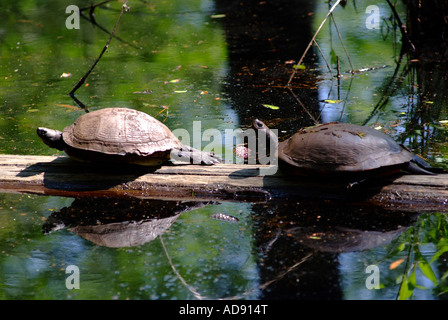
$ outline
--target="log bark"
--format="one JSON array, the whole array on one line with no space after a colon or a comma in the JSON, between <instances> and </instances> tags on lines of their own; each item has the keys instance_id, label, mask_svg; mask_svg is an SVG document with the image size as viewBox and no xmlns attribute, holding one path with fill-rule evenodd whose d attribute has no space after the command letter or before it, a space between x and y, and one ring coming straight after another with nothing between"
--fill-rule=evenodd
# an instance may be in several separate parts
<instances>
[{"instance_id":1,"label":"log bark","mask_svg":"<svg viewBox=\"0 0 448 320\"><path fill-rule=\"evenodd\" d=\"M100 166L77 162L65 157L14 155L0 155L0 191L4 193L26 193L55 196L78 197L88 196L131 197L150 199L209 201L248 201L253 202L276 201L324 201L344 201L370 203L388 208L394 208L415 212L446 212L448 205L448 174L440 174L435 176L406 174L380 180L369 181L350 187L342 183L325 179L305 179L291 176L280 171L273 175L260 175L260 169L267 169L268 165L220 164L212 166L205 166L178 164L168 164L158 168L133 167L129 166Z\"/></svg>"}]
</instances>

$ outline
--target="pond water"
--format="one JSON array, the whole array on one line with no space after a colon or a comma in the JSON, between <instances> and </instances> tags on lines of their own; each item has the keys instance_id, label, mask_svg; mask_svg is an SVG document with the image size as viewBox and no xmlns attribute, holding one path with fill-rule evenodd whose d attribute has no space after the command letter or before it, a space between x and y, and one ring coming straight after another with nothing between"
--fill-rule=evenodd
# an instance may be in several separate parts
<instances>
[{"instance_id":1,"label":"pond water","mask_svg":"<svg viewBox=\"0 0 448 320\"><path fill-rule=\"evenodd\" d=\"M0 194L0 299L419 299L446 299L448 220L443 213L412 214L383 209L299 201L190 203L132 199L79 199L21 194ZM192 130L194 121L200 121L202 130L209 128L220 130L246 128L255 116L277 128L285 136L306 125L314 124L311 116L322 122L341 121L377 127L438 166L447 167L448 146L446 129L448 93L443 75L438 68L422 67L401 53L400 32L394 25L390 8L382 1L368 1L380 9L379 28L372 29L365 25L369 16L363 1L337 8L316 39L322 54L313 46L292 82L293 91L307 108L307 113L285 87L292 70L329 9L327 1L291 1L155 0L150 2L129 0L130 11L124 14L108 49L85 83L75 94L91 111L103 107L130 107L155 116L172 129ZM95 9L95 25L87 17L80 19L79 29L67 29L65 8L71 3L83 8L91 4L85 1L0 1L0 154L64 155L43 144L34 132L38 126L62 129L84 113L67 94L97 58L119 16L121 3L111 2ZM396 7L403 20L406 16L406 8L401 4ZM220 214L232 219L215 219Z\"/></svg>"}]
</instances>

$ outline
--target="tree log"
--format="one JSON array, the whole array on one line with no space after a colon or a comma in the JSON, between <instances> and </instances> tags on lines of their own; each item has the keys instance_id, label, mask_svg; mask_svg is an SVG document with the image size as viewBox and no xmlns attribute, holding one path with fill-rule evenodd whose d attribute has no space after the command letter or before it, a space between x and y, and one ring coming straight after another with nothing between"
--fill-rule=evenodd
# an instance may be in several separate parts
<instances>
[{"instance_id":1,"label":"tree log","mask_svg":"<svg viewBox=\"0 0 448 320\"><path fill-rule=\"evenodd\" d=\"M279 170L275 175L260 175L260 169L268 169L266 165L220 164L212 166L205 166L169 163L157 168L151 168L132 166L102 166L76 162L66 157L13 155L0 155L0 190L4 193L27 193L45 195L73 197L94 196L121 197L119 196L150 199L211 201L248 201L253 202L276 201L345 201L366 203L415 212L446 212L448 205L448 174L431 175L418 175L404 174L384 179L377 179L360 183L350 187L346 184L326 179L308 179L293 177Z\"/></svg>"}]
</instances>

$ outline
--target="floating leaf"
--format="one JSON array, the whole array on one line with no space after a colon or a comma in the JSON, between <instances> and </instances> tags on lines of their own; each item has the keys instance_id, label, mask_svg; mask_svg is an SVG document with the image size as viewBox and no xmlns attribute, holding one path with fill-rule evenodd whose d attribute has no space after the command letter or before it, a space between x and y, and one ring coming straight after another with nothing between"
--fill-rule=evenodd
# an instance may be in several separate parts
<instances>
[{"instance_id":1,"label":"floating leaf","mask_svg":"<svg viewBox=\"0 0 448 320\"><path fill-rule=\"evenodd\" d=\"M267 108L269 108L275 110L279 109L279 107L274 105L267 104L263 104L261 105Z\"/></svg>"},{"instance_id":2,"label":"floating leaf","mask_svg":"<svg viewBox=\"0 0 448 320\"><path fill-rule=\"evenodd\" d=\"M66 108L74 110L79 110L79 108L75 106L66 104L54 104L57 106Z\"/></svg>"},{"instance_id":3,"label":"floating leaf","mask_svg":"<svg viewBox=\"0 0 448 320\"><path fill-rule=\"evenodd\" d=\"M294 63L293 67L298 70L305 70L306 68L306 66L302 64L299 65L295 64Z\"/></svg>"},{"instance_id":4,"label":"floating leaf","mask_svg":"<svg viewBox=\"0 0 448 320\"><path fill-rule=\"evenodd\" d=\"M213 19L218 19L225 18L226 16L226 14L215 14L210 17Z\"/></svg>"},{"instance_id":5,"label":"floating leaf","mask_svg":"<svg viewBox=\"0 0 448 320\"><path fill-rule=\"evenodd\" d=\"M344 100L335 100L327 99L323 101L326 103L335 104L342 102Z\"/></svg>"},{"instance_id":6,"label":"floating leaf","mask_svg":"<svg viewBox=\"0 0 448 320\"><path fill-rule=\"evenodd\" d=\"M402 259L399 259L391 263L389 267L390 270L394 270L395 269L405 261L405 258L400 258Z\"/></svg>"}]
</instances>

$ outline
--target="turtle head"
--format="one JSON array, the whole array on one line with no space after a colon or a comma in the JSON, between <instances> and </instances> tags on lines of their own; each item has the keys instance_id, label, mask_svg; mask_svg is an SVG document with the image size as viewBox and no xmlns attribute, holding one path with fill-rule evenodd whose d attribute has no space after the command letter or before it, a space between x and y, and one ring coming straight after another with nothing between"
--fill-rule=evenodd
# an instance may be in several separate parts
<instances>
[{"instance_id":1,"label":"turtle head","mask_svg":"<svg viewBox=\"0 0 448 320\"><path fill-rule=\"evenodd\" d=\"M257 139L259 139L264 136L268 144L270 142L272 145L277 146L278 144L278 138L276 134L266 126L263 122L258 119L254 119L252 125L252 126L256 133Z\"/></svg>"},{"instance_id":2,"label":"turtle head","mask_svg":"<svg viewBox=\"0 0 448 320\"><path fill-rule=\"evenodd\" d=\"M273 160L277 158L278 138L275 132L271 130L261 121L255 118L252 123L252 127L255 131L257 140L256 153L257 161L262 164L272 164Z\"/></svg>"},{"instance_id":3,"label":"turtle head","mask_svg":"<svg viewBox=\"0 0 448 320\"><path fill-rule=\"evenodd\" d=\"M55 148L62 151L64 148L65 144L62 137L62 132L61 132L57 130L40 127L37 130L37 134L42 140L45 144L52 148Z\"/></svg>"},{"instance_id":4,"label":"turtle head","mask_svg":"<svg viewBox=\"0 0 448 320\"><path fill-rule=\"evenodd\" d=\"M270 131L268 127L261 121L258 119L254 119L252 123L252 127L257 131L262 131L260 130L267 132L265 131Z\"/></svg>"}]
</instances>

